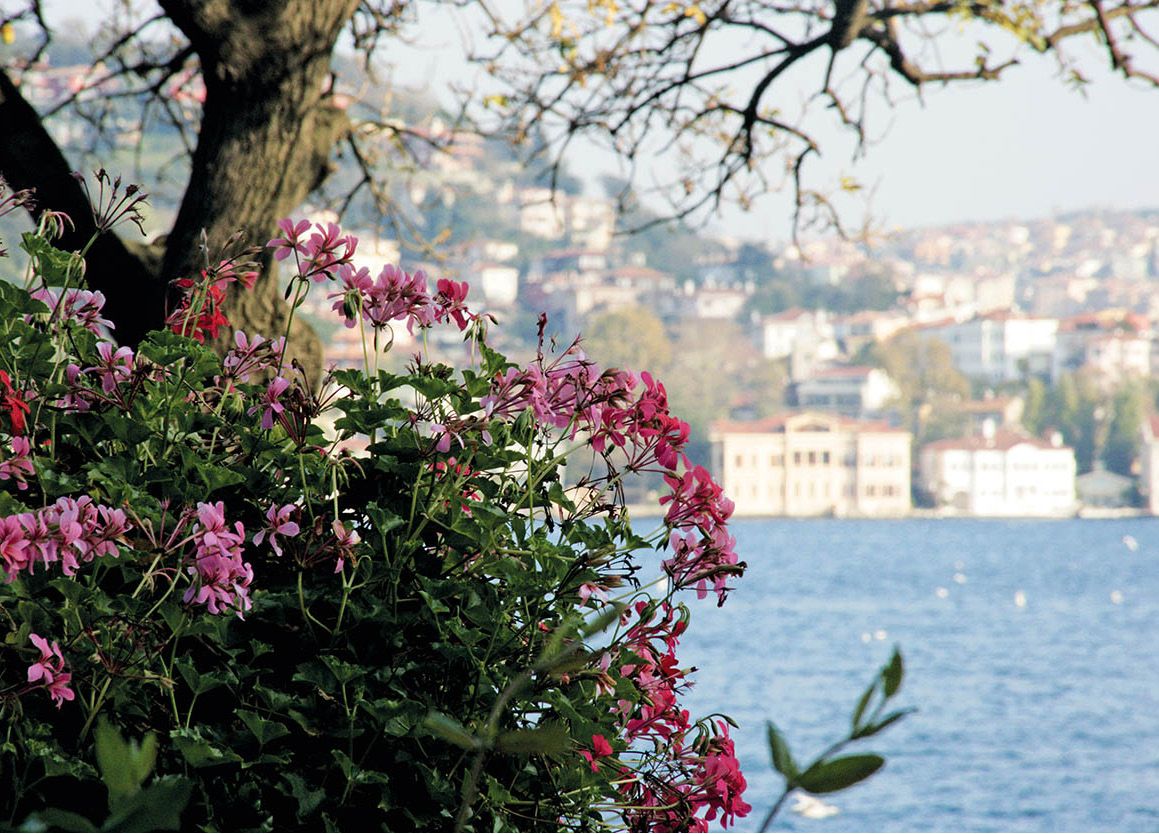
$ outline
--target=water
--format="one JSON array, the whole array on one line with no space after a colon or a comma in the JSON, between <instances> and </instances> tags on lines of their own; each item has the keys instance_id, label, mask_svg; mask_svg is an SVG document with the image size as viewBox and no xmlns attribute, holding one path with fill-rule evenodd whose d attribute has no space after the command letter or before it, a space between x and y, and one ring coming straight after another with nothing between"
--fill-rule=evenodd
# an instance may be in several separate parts
<instances>
[{"instance_id":1,"label":"water","mask_svg":"<svg viewBox=\"0 0 1159 834\"><path fill-rule=\"evenodd\" d=\"M824 799L840 811L829 819L807 819L784 807L772 828L797 831L1159 831L1159 519L1116 521L746 521L731 525L749 572L720 610L709 600L691 602L694 620L681 645L680 661L700 668L687 703L694 716L716 711L728 713L742 725L734 734L755 812L737 828L753 830L784 784L770 767L763 722L773 718L788 737L798 762L807 761L845 731L856 699L898 643L906 660L905 682L896 702L920 710L880 735L851 749L884 754L888 765L865 784ZM1123 543L1126 535L1138 541L1136 552Z\"/></svg>"}]
</instances>

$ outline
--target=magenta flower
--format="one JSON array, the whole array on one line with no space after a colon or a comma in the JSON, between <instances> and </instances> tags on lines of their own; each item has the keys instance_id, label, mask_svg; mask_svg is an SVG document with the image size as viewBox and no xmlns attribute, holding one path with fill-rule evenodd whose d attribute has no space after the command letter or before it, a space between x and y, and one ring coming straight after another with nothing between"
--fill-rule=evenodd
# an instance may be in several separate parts
<instances>
[{"instance_id":1,"label":"magenta flower","mask_svg":"<svg viewBox=\"0 0 1159 834\"><path fill-rule=\"evenodd\" d=\"M452 318L461 331L466 329L469 321L476 318L475 314L470 313L465 304L468 288L467 282L457 282L447 279L438 279L436 286L436 295L434 299L436 320L441 321L448 317Z\"/></svg>"},{"instance_id":2,"label":"magenta flower","mask_svg":"<svg viewBox=\"0 0 1159 834\"><path fill-rule=\"evenodd\" d=\"M110 341L100 341L96 347L101 360L101 364L85 369L83 373L97 372L100 377L102 389L105 394L113 394L120 382L129 379L132 375L134 356L132 349L126 346L119 348Z\"/></svg>"},{"instance_id":3,"label":"magenta flower","mask_svg":"<svg viewBox=\"0 0 1159 834\"><path fill-rule=\"evenodd\" d=\"M306 254L305 248L301 242L302 238L311 227L311 223L307 220L302 220L295 224L292 219L286 218L279 221L277 225L283 231L285 236L281 238L274 238L267 243L267 247L275 248L274 256L276 260L283 260L296 251L300 254Z\"/></svg>"},{"instance_id":4,"label":"magenta flower","mask_svg":"<svg viewBox=\"0 0 1159 834\"><path fill-rule=\"evenodd\" d=\"M299 532L299 526L296 522L289 520L291 514L295 512L297 508L290 503L279 508L272 504L267 511L266 515L268 523L267 527L258 532L254 539L254 545L260 545L268 534L269 544L277 555L281 556L283 552L275 537L279 534L290 536L296 536Z\"/></svg>"},{"instance_id":5,"label":"magenta flower","mask_svg":"<svg viewBox=\"0 0 1159 834\"><path fill-rule=\"evenodd\" d=\"M0 463L0 480L14 480L19 490L24 490L28 489L27 477L35 474L33 465L30 458L31 452L31 443L27 438L19 436L13 436L11 440L12 455Z\"/></svg>"},{"instance_id":6,"label":"magenta flower","mask_svg":"<svg viewBox=\"0 0 1159 834\"><path fill-rule=\"evenodd\" d=\"M228 351L223 360L223 366L226 378L246 381L252 374L276 367L284 348L284 336L272 341L256 334L250 339L242 330L236 330L234 335L235 347Z\"/></svg>"},{"instance_id":7,"label":"magenta flower","mask_svg":"<svg viewBox=\"0 0 1159 834\"><path fill-rule=\"evenodd\" d=\"M275 422L275 416L283 413L285 409L279 401L280 397L290 385L289 381L282 377L276 377L269 385L261 403L265 405L261 421L261 429L272 429ZM252 414L261 408L261 404L251 407L246 414Z\"/></svg>"},{"instance_id":8,"label":"magenta flower","mask_svg":"<svg viewBox=\"0 0 1159 834\"><path fill-rule=\"evenodd\" d=\"M603 735L592 735L592 752L585 751L581 751L580 755L589 762L592 772L597 772L599 768L598 759L613 755L614 751L610 744Z\"/></svg>"},{"instance_id":9,"label":"magenta flower","mask_svg":"<svg viewBox=\"0 0 1159 834\"><path fill-rule=\"evenodd\" d=\"M74 700L75 694L68 685L71 680L71 674L64 671L64 660L57 642L53 641L51 645L44 639L34 633L29 636L33 643L41 652L41 659L28 667L27 677L30 684L42 681L50 696L56 703L58 710L65 700Z\"/></svg>"},{"instance_id":10,"label":"magenta flower","mask_svg":"<svg viewBox=\"0 0 1159 834\"><path fill-rule=\"evenodd\" d=\"M187 565L186 572L193 577L193 582L183 597L185 604L204 604L211 613L218 614L234 610L239 618L244 618L243 612L252 608L249 592L253 577L252 565L242 560L245 531L241 522L236 522L232 530L226 523L223 501L214 504L198 503L197 520L192 535L195 547L192 564Z\"/></svg>"}]
</instances>

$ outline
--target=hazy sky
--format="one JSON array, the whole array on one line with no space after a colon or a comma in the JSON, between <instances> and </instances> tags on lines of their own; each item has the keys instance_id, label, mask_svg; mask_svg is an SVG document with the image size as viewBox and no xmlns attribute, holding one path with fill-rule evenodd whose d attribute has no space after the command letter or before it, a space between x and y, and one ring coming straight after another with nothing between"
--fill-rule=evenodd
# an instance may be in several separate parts
<instances>
[{"instance_id":1,"label":"hazy sky","mask_svg":"<svg viewBox=\"0 0 1159 834\"><path fill-rule=\"evenodd\" d=\"M1105 71L1094 73L1086 98L1066 88L1055 76L1052 59L1033 56L1007 71L1001 82L926 88L924 107L916 101L904 102L878 124L892 123L884 138L854 167L848 153L831 144L819 170L854 174L859 181L877 188L873 204L874 216L887 227L940 224L958 221L1040 217L1073 209L1159 207L1159 90L1132 85ZM422 36L427 45L422 51L391 48L389 54L400 63L400 79L429 85L431 93L464 76L461 47L452 22L434 19ZM749 213L731 212L715 226L735 236L758 239L786 239L791 208L787 196L773 194ZM54 0L51 6L57 16L77 15L92 22L114 0Z\"/></svg>"}]
</instances>

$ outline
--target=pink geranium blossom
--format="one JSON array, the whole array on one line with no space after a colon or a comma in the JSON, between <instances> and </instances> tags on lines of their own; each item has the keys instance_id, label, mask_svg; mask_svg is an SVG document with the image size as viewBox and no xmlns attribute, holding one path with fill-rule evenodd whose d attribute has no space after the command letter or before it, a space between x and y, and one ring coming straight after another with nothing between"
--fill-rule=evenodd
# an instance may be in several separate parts
<instances>
[{"instance_id":1,"label":"pink geranium blossom","mask_svg":"<svg viewBox=\"0 0 1159 834\"><path fill-rule=\"evenodd\" d=\"M30 665L27 673L28 683L42 682L51 698L55 701L59 710L65 700L73 700L75 695L70 687L71 673L64 672L64 660L58 643L54 641L49 645L48 641L34 633L29 636L33 644L42 652L39 661Z\"/></svg>"},{"instance_id":2,"label":"pink geranium blossom","mask_svg":"<svg viewBox=\"0 0 1159 834\"><path fill-rule=\"evenodd\" d=\"M297 509L293 504L287 504L280 508L273 504L267 509L266 517L268 522L267 527L258 532L254 538L254 544L259 546L268 535L270 546L279 557L284 554L276 539L277 535L296 536L299 532L299 525L289 518Z\"/></svg>"}]
</instances>

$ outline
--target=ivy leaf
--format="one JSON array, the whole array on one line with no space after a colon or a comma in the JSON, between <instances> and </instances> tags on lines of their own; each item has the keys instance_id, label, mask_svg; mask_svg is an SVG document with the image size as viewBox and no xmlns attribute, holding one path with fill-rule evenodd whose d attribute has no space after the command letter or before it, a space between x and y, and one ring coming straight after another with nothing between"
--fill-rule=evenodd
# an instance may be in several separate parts
<instances>
[{"instance_id":1,"label":"ivy leaf","mask_svg":"<svg viewBox=\"0 0 1159 834\"><path fill-rule=\"evenodd\" d=\"M767 724L767 737L773 766L775 770L791 782L799 776L799 769L792 756L787 742L783 735L770 720Z\"/></svg>"},{"instance_id":2,"label":"ivy leaf","mask_svg":"<svg viewBox=\"0 0 1159 834\"><path fill-rule=\"evenodd\" d=\"M885 763L883 758L875 754L860 754L815 763L796 779L797 786L811 794L822 794L843 790L864 780L879 770Z\"/></svg>"},{"instance_id":3,"label":"ivy leaf","mask_svg":"<svg viewBox=\"0 0 1159 834\"><path fill-rule=\"evenodd\" d=\"M516 730L499 735L495 742L495 746L500 752L531 755L560 755L570 747L571 739L564 727L560 725L552 725L543 727L522 729Z\"/></svg>"}]
</instances>

